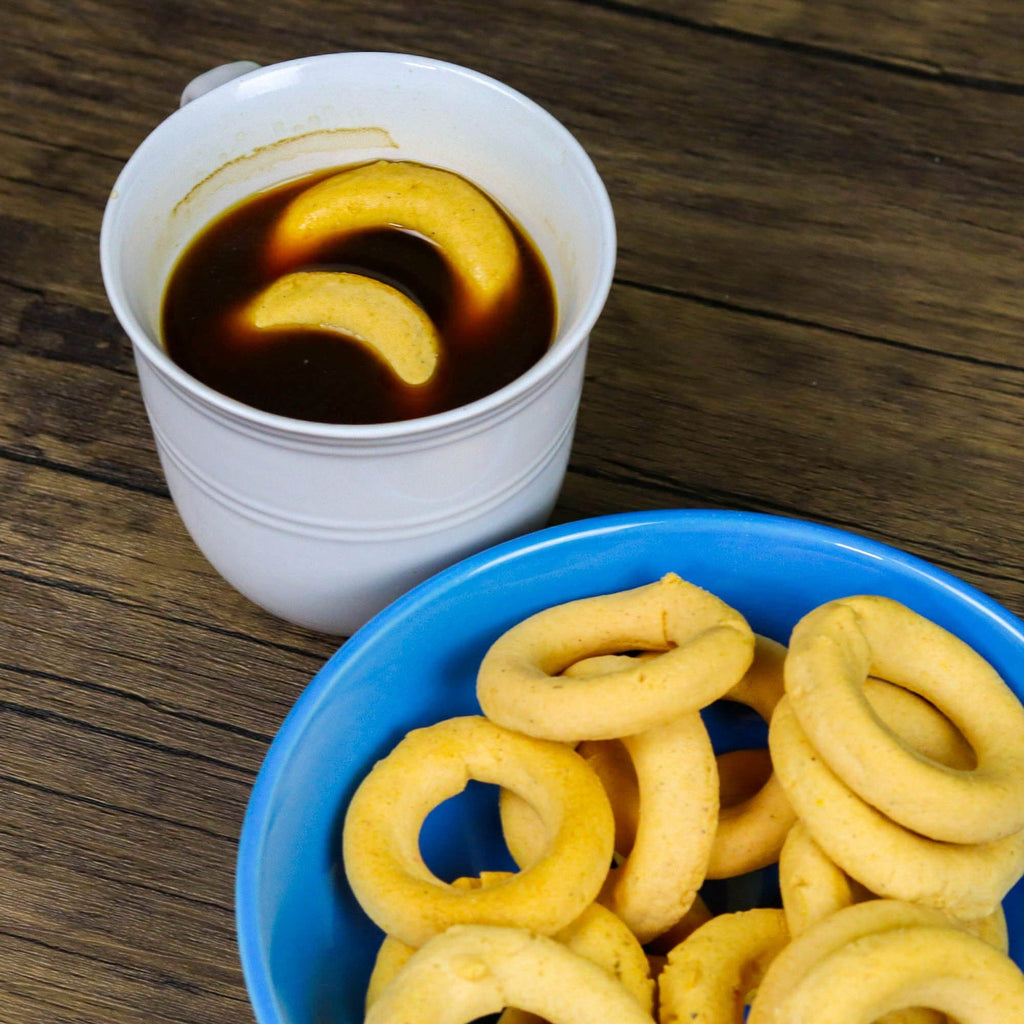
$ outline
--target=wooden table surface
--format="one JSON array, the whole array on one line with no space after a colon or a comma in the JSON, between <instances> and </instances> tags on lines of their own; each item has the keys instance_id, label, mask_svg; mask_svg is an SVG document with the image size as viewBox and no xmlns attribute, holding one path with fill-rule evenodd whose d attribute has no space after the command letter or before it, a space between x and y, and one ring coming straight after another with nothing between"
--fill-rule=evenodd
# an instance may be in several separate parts
<instances>
[{"instance_id":1,"label":"wooden table surface","mask_svg":"<svg viewBox=\"0 0 1024 1024\"><path fill-rule=\"evenodd\" d=\"M293 701L340 641L281 623L241 598L215 574L186 534L167 493L143 410L130 348L103 295L97 251L101 212L118 170L195 74L229 60L275 61L335 50L403 50L463 63L508 82L554 112L589 150L612 196L621 240L615 285L593 338L579 425L557 521L641 508L720 507L787 514L851 529L909 550L971 582L1018 614L1024 613L1024 287L1024 10L1016 0L505 0L501 3L368 0L29 0L0 9L0 803L0 1022L251 1022L234 940L232 887L236 842L249 791L268 744Z\"/></svg>"}]
</instances>

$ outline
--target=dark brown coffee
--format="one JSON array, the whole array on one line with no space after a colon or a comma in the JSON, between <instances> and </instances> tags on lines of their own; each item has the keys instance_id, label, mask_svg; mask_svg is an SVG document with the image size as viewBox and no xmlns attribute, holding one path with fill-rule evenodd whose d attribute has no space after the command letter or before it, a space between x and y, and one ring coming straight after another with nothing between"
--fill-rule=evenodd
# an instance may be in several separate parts
<instances>
[{"instance_id":1,"label":"dark brown coffee","mask_svg":"<svg viewBox=\"0 0 1024 1024\"><path fill-rule=\"evenodd\" d=\"M306 270L350 271L391 283L419 304L433 320L444 342L437 371L427 384L416 387L405 384L362 345L319 330L275 330L271 340L233 314L269 284L282 269L268 270L265 249L270 229L289 200L334 170L292 182L251 197L216 219L186 249L171 274L162 309L162 338L169 356L195 378L224 394L259 409L303 420L353 424L397 421L444 411L474 401L510 383L540 359L553 340L556 312L554 290L544 262L522 230L507 216L519 250L521 270L515 291L496 314L472 319L460 307L460 293L442 251L422 235L399 229L369 230L335 241L316 254L315 261L286 268L287 272Z\"/></svg>"}]
</instances>

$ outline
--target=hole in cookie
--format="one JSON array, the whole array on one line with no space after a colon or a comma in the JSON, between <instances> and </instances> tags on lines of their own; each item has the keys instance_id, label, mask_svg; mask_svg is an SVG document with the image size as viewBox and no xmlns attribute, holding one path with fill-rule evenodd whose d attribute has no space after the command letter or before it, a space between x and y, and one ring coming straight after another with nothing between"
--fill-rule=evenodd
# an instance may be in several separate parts
<instances>
[{"instance_id":1,"label":"hole in cookie","mask_svg":"<svg viewBox=\"0 0 1024 1024\"><path fill-rule=\"evenodd\" d=\"M425 863L437 877L449 883L460 877L477 876L482 871L515 871L516 867L509 854L502 837L498 806L499 787L470 780L463 792L444 801L429 813L420 834L420 847Z\"/></svg>"},{"instance_id":2,"label":"hole in cookie","mask_svg":"<svg viewBox=\"0 0 1024 1024\"><path fill-rule=\"evenodd\" d=\"M767 748L767 724L758 712L736 701L719 700L702 710L701 714L709 733L716 754L743 749Z\"/></svg>"}]
</instances>

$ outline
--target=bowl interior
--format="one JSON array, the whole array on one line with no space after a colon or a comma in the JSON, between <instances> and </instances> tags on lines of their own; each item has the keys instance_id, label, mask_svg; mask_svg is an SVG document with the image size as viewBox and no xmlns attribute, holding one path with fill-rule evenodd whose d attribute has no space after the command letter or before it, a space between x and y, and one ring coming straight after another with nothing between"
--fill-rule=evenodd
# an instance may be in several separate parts
<instances>
[{"instance_id":1,"label":"bowl interior","mask_svg":"<svg viewBox=\"0 0 1024 1024\"><path fill-rule=\"evenodd\" d=\"M860 593L880 594L901 601L960 636L989 660L1020 696L1024 696L1024 624L973 588L913 557L848 533L795 520L741 513L676 511L612 516L545 530L475 556L427 581L381 613L328 662L296 704L271 747L253 792L240 843L236 894L240 951L250 994L259 1024L359 1024L366 982L381 934L364 916L347 887L340 861L340 829L345 806L363 776L408 730L455 715L480 713L475 697L475 671L490 643L508 627L537 610L563 601L643 585L671 570L716 594L745 614L754 630L784 643L801 615L829 599ZM442 877L511 865L499 835L491 787L472 786L429 816L422 837L425 860ZM751 714L713 712L706 717L718 750L764 744L765 727ZM772 901L772 873L741 879L711 896L730 905ZM1005 901L1013 958L1024 965L1024 884L1019 884Z\"/></svg>"}]
</instances>

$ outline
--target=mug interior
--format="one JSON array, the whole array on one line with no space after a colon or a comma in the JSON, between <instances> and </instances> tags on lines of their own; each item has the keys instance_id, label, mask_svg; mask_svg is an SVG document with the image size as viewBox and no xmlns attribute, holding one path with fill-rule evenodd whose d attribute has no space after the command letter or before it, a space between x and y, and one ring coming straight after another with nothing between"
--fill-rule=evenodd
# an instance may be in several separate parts
<instances>
[{"instance_id":1,"label":"mug interior","mask_svg":"<svg viewBox=\"0 0 1024 1024\"><path fill-rule=\"evenodd\" d=\"M565 128L542 108L503 84L454 65L398 54L352 53L308 58L260 69L213 90L171 115L143 142L117 181L105 214L101 244L104 278L113 308L135 344L163 370L172 368L160 342L160 311L165 284L179 255L198 232L219 214L258 191L317 170L381 159L411 160L456 171L478 185L507 210L532 239L546 261L556 291L559 321L556 340L542 364L563 348L582 344L608 293L615 252L614 226L608 196L588 156Z\"/></svg>"}]
</instances>

